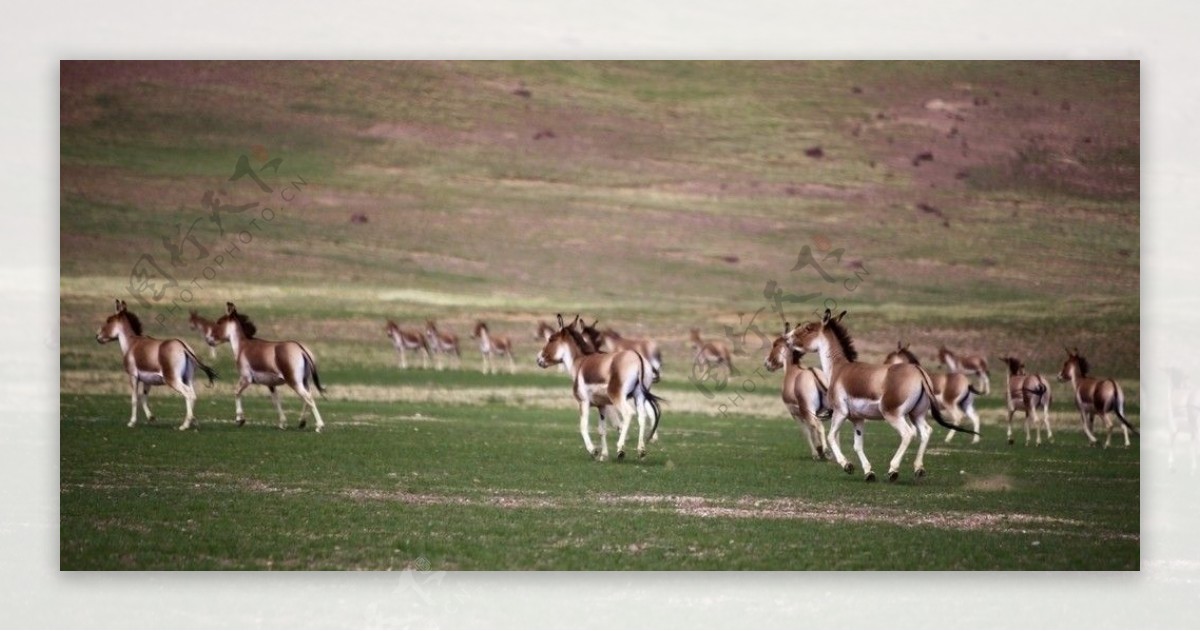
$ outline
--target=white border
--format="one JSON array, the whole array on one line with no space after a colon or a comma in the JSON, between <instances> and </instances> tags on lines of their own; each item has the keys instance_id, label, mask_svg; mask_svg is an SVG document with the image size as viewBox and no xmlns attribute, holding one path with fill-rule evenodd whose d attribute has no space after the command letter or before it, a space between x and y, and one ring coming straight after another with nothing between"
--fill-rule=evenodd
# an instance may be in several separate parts
<instances>
[{"instance_id":1,"label":"white border","mask_svg":"<svg viewBox=\"0 0 1200 631\"><path fill-rule=\"evenodd\" d=\"M1144 128L1143 165L1143 377L1150 374L1190 327L1196 303L1197 197L1198 101L1196 27L1200 22L1200 3L1104 2L796 2L630 1L508 2L464 1L303 3L226 1L184 6L158 2L85 3L41 2L7 6L0 25L5 99L0 101L6 229L0 232L5 263L0 279L7 301L2 324L34 322L39 334L5 341L0 357L4 403L0 431L0 625L74 627L617 626L1096 627L1193 626L1200 619L1197 478L1156 475L1143 464L1143 572L1109 574L861 574L789 573L451 574L435 582L414 583L414 575L59 573L58 566L58 298L58 60L62 58L965 58L1121 58L1142 60ZM1159 455L1143 449L1144 464ZM1148 409L1142 424L1155 423Z\"/></svg>"}]
</instances>

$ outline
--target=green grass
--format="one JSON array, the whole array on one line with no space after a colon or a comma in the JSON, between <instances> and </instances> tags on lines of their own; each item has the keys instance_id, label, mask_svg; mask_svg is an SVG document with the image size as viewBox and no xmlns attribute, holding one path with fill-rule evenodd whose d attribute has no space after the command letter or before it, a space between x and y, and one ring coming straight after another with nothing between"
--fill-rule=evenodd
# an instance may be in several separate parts
<instances>
[{"instance_id":1,"label":"green grass","mask_svg":"<svg viewBox=\"0 0 1200 631\"><path fill-rule=\"evenodd\" d=\"M666 415L662 439L643 461L596 463L584 453L572 412L507 407L323 402L327 432L274 430L269 402L262 395L248 397L248 426L233 426L229 398L202 393L199 432L175 431L181 400L156 398L157 425L126 429L127 398L115 396L64 396L62 429L61 564L64 569L403 569L425 558L434 569L1132 569L1138 568L1138 450L1087 448L1079 431L1060 426L1056 443L1035 448L1005 446L999 428L988 426L985 441L975 447L962 441L945 446L937 429L926 463L930 476L915 481L910 450L900 482L867 484L829 464L811 462L792 421L778 418ZM897 440L889 428L877 423L867 426L867 450L877 470L883 471ZM842 447L851 454L848 429Z\"/></svg>"},{"instance_id":2,"label":"green grass","mask_svg":"<svg viewBox=\"0 0 1200 631\"><path fill-rule=\"evenodd\" d=\"M793 323L836 300L865 360L880 359L902 339L929 365L939 344L992 359L994 390L1004 381L998 356L1016 352L1031 369L1052 376L1063 362L1062 346L1079 346L1099 375L1120 378L1132 416L1140 406L1139 76L1136 62L668 62L134 63L65 70L61 104L60 321L62 416L62 564L64 568L401 568L423 557L442 569L957 568L1136 569L1139 473L1136 452L1086 450L1064 386L1054 384L1059 443L1029 450L999 445L999 399L981 399L988 437L982 448L936 444L927 481L872 485L803 459L795 428L775 399L776 375L760 381L738 418L721 419L688 382L690 327L714 339L765 305L764 284L818 298L783 308ZM154 335L203 344L185 325L188 308L214 318L233 300L267 339L299 339L313 349L331 393L328 435L270 430L271 409L261 393L247 399L254 423L239 430L228 423L233 365L226 347L212 363L223 377L219 389L201 388L201 433L174 433L182 401L158 393L160 425L129 430L117 349L96 344L94 334L116 297L126 298ZM533 367L535 322L580 312L628 335L657 338L667 364L659 391L668 399L664 441L643 464L597 465L584 458L561 374ZM199 217L198 236L214 255L227 246L199 204L205 190L224 191L230 204L259 201L252 183L227 181L239 156L283 158L278 177L309 182L241 251L171 313L169 300L135 308L127 288L131 267L144 252L169 265L161 240ZM402 372L382 328L386 319L417 327L430 317L462 338L465 370ZM469 332L476 318L517 342L518 374L482 376ZM792 267L802 245L845 249L827 271L839 280L869 269L854 292ZM954 517L949 523L914 526L815 517L818 510ZM967 512L1030 514L1078 521L984 529L965 525ZM667 501L596 500L603 495L698 496L724 516L701 517ZM895 444L890 428L870 426L867 448L881 470ZM749 374L762 362L752 336L734 364ZM764 518L755 502L778 502L803 518ZM185 284L212 258L170 268ZM778 335L779 317L767 309L756 322L767 335ZM914 168L911 156L927 149L936 160ZM227 215L227 230L246 229L244 217ZM954 112L928 109L931 98L952 104ZM920 202L939 208L946 221L917 209Z\"/></svg>"}]
</instances>

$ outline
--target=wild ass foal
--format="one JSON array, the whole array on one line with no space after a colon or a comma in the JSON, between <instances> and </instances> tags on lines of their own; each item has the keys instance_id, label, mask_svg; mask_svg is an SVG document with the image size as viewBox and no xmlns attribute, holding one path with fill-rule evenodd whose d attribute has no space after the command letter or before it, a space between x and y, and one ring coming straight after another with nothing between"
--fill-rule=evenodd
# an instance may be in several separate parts
<instances>
[{"instance_id":1,"label":"wild ass foal","mask_svg":"<svg viewBox=\"0 0 1200 631\"><path fill-rule=\"evenodd\" d=\"M278 429L285 429L286 420L276 388L285 384L293 389L304 403L299 418L299 428L304 428L307 422L305 418L308 408L312 408L316 424L315 429L318 433L323 429L324 423L308 385L310 379L318 391L323 394L324 390L319 381L315 359L305 346L295 341L272 342L255 338L256 327L247 316L238 312L233 302L227 302L227 313L216 322L211 343L230 342L239 376L235 397L237 426L243 426L246 421L242 403L242 394L252 383L267 386L278 414Z\"/></svg>"},{"instance_id":2,"label":"wild ass foal","mask_svg":"<svg viewBox=\"0 0 1200 631\"><path fill-rule=\"evenodd\" d=\"M805 367L801 363L802 352L787 347L786 336L791 327L785 322L783 335L776 338L764 362L766 370L773 372L786 367L782 383L781 398L786 408L799 425L810 446L811 457L815 460L827 460L828 448L823 426L818 415L827 408L825 400L828 388L826 378L818 369Z\"/></svg>"},{"instance_id":3,"label":"wild ass foal","mask_svg":"<svg viewBox=\"0 0 1200 631\"><path fill-rule=\"evenodd\" d=\"M1031 421L1036 434L1036 446L1041 444L1041 428L1038 424L1037 412L1040 407L1042 414L1042 421L1045 427L1048 441L1053 442L1053 436L1049 416L1049 412L1052 396L1049 382L1040 374L1026 374L1025 363L1014 357L1005 356L1000 358L1007 365L1009 373L1006 394L1007 420L1008 424L1007 435L1008 444L1014 444L1012 425L1013 416L1018 409L1025 411L1024 425L1026 435L1025 446L1030 444L1030 427Z\"/></svg>"},{"instance_id":4,"label":"wild ass foal","mask_svg":"<svg viewBox=\"0 0 1200 631\"><path fill-rule=\"evenodd\" d=\"M975 397L984 393L975 388L964 374L957 373L945 374L938 373L930 375L934 393L944 409L950 413L952 424L959 425L964 414L972 421L976 434L972 440L972 444L980 442L980 419L974 407ZM884 364L907 363L920 366L919 359L909 349L908 345L898 342L896 351L891 352L885 357ZM952 439L957 431L950 429L945 438L946 443Z\"/></svg>"},{"instance_id":5,"label":"wild ass foal","mask_svg":"<svg viewBox=\"0 0 1200 631\"><path fill-rule=\"evenodd\" d=\"M1115 413L1122 423L1126 448L1130 445L1129 433L1131 429L1136 436L1137 431L1127 420L1124 413L1124 395L1118 383L1111 379L1096 379L1088 376L1089 368L1087 360L1076 349L1065 349L1068 355L1058 376L1060 381L1070 381L1075 395L1075 399L1089 444L1094 447L1098 442L1092 431L1095 416L1099 415L1106 425L1107 433L1104 448L1110 447L1113 425L1108 413Z\"/></svg>"},{"instance_id":6,"label":"wild ass foal","mask_svg":"<svg viewBox=\"0 0 1200 631\"><path fill-rule=\"evenodd\" d=\"M407 369L406 351L412 351L421 353L422 369L428 368L431 354L427 338L422 331L402 328L392 320L388 320L384 330L392 342L399 355L399 364L402 369Z\"/></svg>"},{"instance_id":7,"label":"wild ass foal","mask_svg":"<svg viewBox=\"0 0 1200 631\"><path fill-rule=\"evenodd\" d=\"M486 323L482 321L477 321L472 333L472 338L477 339L482 356L481 365L481 373L497 372L493 359L494 355L507 357L510 375L515 372L515 364L513 354L513 345L511 340L508 336L491 335Z\"/></svg>"},{"instance_id":8,"label":"wild ass foal","mask_svg":"<svg viewBox=\"0 0 1200 631\"><path fill-rule=\"evenodd\" d=\"M797 327L787 334L786 343L790 348L804 352L815 352L819 355L823 370L829 377L828 405L833 411L827 442L839 465L848 473L854 472L854 466L845 459L838 442L838 432L842 423L849 418L855 427L854 447L866 474L865 479L870 482L876 479L863 448L864 420L883 418L900 435L901 443L889 465L889 481L898 479L901 460L913 436L915 426L920 438L914 469L917 478L925 476L923 458L931 432L924 415L929 411L938 423L948 428L974 434L971 430L948 423L941 415L929 375L920 366L909 364L878 365L858 362L852 339L840 322L845 315L844 311L835 318L827 308L821 320Z\"/></svg>"},{"instance_id":9,"label":"wild ass foal","mask_svg":"<svg viewBox=\"0 0 1200 631\"><path fill-rule=\"evenodd\" d=\"M461 368L461 356L458 336L450 331L439 331L434 320L427 320L425 333L429 348L432 352L437 353L436 359L437 369L442 370L441 354L453 354L456 361L456 366Z\"/></svg>"},{"instance_id":10,"label":"wild ass foal","mask_svg":"<svg viewBox=\"0 0 1200 631\"><path fill-rule=\"evenodd\" d=\"M599 460L608 460L606 417L614 412L618 415L620 428L617 446L617 460L625 458L624 447L631 418L636 410L639 425L638 446L639 458L646 455L645 417L649 411L653 413L653 424L650 431L650 439L655 435L661 415L660 399L650 392L651 377L649 361L634 351L621 351L614 353L597 352L591 342L575 329L579 316L569 326L558 315L559 328L550 338L537 357L538 366L543 368L560 363L569 366L573 386L572 392L580 407L580 430L587 453ZM596 449L589 435L589 413L591 406L600 409L599 431L601 447Z\"/></svg>"},{"instance_id":11,"label":"wild ass foal","mask_svg":"<svg viewBox=\"0 0 1200 631\"><path fill-rule=\"evenodd\" d=\"M185 418L179 430L197 426L194 415L194 407L196 396L193 384L196 369L203 371L211 384L216 375L214 371L199 360L190 346L178 339L160 340L142 335L142 326L136 315L126 310L126 303L121 300L115 300L116 312L107 318L96 334L96 341L103 344L117 339L122 352L124 368L130 380L132 409L129 427L136 426L139 401L143 408L148 422L153 422L155 418L148 405L148 396L151 385L168 385L185 397L186 409Z\"/></svg>"},{"instance_id":12,"label":"wild ass foal","mask_svg":"<svg viewBox=\"0 0 1200 631\"><path fill-rule=\"evenodd\" d=\"M986 358L978 355L957 355L942 345L938 351L938 359L950 373L961 373L979 378L983 386L982 394L990 394L990 376Z\"/></svg>"}]
</instances>

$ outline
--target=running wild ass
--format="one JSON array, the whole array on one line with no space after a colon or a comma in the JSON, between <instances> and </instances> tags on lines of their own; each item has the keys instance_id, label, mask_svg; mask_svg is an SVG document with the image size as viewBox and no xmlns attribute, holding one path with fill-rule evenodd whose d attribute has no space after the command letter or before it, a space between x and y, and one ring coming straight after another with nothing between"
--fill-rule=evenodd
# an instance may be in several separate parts
<instances>
[{"instance_id":1,"label":"running wild ass","mask_svg":"<svg viewBox=\"0 0 1200 631\"><path fill-rule=\"evenodd\" d=\"M1099 443L1093 433L1094 416L1099 415L1106 426L1107 434L1104 447L1110 447L1113 424L1108 414L1115 413L1122 424L1126 448L1131 444L1129 436L1131 429L1136 436L1137 430L1128 422L1124 412L1124 395L1118 383L1111 379L1098 379L1089 377L1089 363L1076 349L1065 349L1068 355L1058 376L1059 380L1071 382L1084 430L1090 445L1094 446Z\"/></svg>"},{"instance_id":2,"label":"running wild ass","mask_svg":"<svg viewBox=\"0 0 1200 631\"><path fill-rule=\"evenodd\" d=\"M142 334L142 325L136 315L126 310L126 303L121 300L115 300L115 313L107 318L96 334L96 341L102 344L117 340L122 351L124 368L129 379L131 390L132 411L128 427L134 427L137 421L139 401L143 408L148 424L156 420L148 405L148 395L152 385L167 385L184 396L186 408L185 419L178 429L185 430L194 427L198 429L194 414L195 400L194 378L197 368L203 372L211 384L216 376L214 371L200 361L189 345L178 339L159 340Z\"/></svg>"},{"instance_id":3,"label":"running wild ass","mask_svg":"<svg viewBox=\"0 0 1200 631\"><path fill-rule=\"evenodd\" d=\"M598 320L589 325L583 325L583 331L593 342L599 351L610 353L622 350L632 350L649 360L654 372L653 382L657 383L661 379L662 361L661 352L657 343L650 339L625 338L611 328L600 330L596 328Z\"/></svg>"},{"instance_id":4,"label":"running wild ass","mask_svg":"<svg viewBox=\"0 0 1200 631\"><path fill-rule=\"evenodd\" d=\"M855 427L854 447L869 483L877 479L863 449L863 435L866 419L884 419L900 436L901 442L889 464L888 477L891 482L897 479L902 458L914 436L914 426L921 439L913 469L918 479L926 474L923 461L931 430L924 417L930 412L938 423L948 428L974 434L971 430L948 423L941 414L929 375L921 366L906 363L882 365L858 362L852 339L840 321L846 314L845 310L835 318L827 308L821 320L798 326L786 335L787 347L803 352L814 352L819 355L823 371L829 378L827 404L833 412L827 442L838 464L846 473L853 473L854 467L842 454L838 440L838 432L843 422L849 418Z\"/></svg>"},{"instance_id":5,"label":"running wild ass","mask_svg":"<svg viewBox=\"0 0 1200 631\"><path fill-rule=\"evenodd\" d=\"M311 407L315 420L315 430L321 433L324 423L308 385L310 380L319 392L325 393L318 376L316 362L311 352L301 343L294 341L273 342L255 338L257 328L246 315L239 313L233 302L228 302L226 314L215 323L211 343L230 342L239 376L235 397L236 422L239 427L246 423L241 394L252 384L267 386L278 415L278 429L285 429L286 421L277 390L278 386L287 384L303 401L298 428L305 428L307 410Z\"/></svg>"},{"instance_id":6,"label":"running wild ass","mask_svg":"<svg viewBox=\"0 0 1200 631\"><path fill-rule=\"evenodd\" d=\"M660 399L650 392L652 370L649 361L634 351L625 350L614 353L601 353L575 328L579 321L578 315L569 326L558 315L559 328L550 338L537 356L537 365L542 368L561 363L569 366L572 382L572 393L579 405L580 432L587 452L596 460L608 460L607 429L606 419L616 414L619 421L619 435L617 443L617 459L621 460L626 456L624 448L631 419L636 411L639 426L638 443L638 457L646 457L645 419L647 415L653 415L650 439L656 433L661 415ZM599 431L601 447L595 447L589 433L589 413L591 406L600 410Z\"/></svg>"},{"instance_id":7,"label":"running wild ass","mask_svg":"<svg viewBox=\"0 0 1200 631\"><path fill-rule=\"evenodd\" d=\"M986 358L976 355L967 355L959 356L942 345L938 351L938 359L950 373L960 373L979 378L983 385L982 394L990 394L990 375Z\"/></svg>"},{"instance_id":8,"label":"running wild ass","mask_svg":"<svg viewBox=\"0 0 1200 631\"><path fill-rule=\"evenodd\" d=\"M693 365L693 374L698 367L702 366L706 374L710 369L724 365L728 374L732 374L733 369L729 347L725 342L720 340L706 341L701 338L699 329L693 327L690 331L689 345L694 352Z\"/></svg>"},{"instance_id":9,"label":"running wild ass","mask_svg":"<svg viewBox=\"0 0 1200 631\"><path fill-rule=\"evenodd\" d=\"M1026 447L1030 444L1030 426L1032 422L1036 436L1036 446L1041 444L1041 430L1037 413L1040 408L1048 442L1053 442L1049 411L1052 398L1050 383L1040 374L1026 374L1024 362L1014 357L1005 356L1000 358L1007 365L1009 374L1006 395L1007 419L1007 444L1014 444L1012 425L1013 416L1019 408L1024 412L1025 442Z\"/></svg>"},{"instance_id":10,"label":"running wild ass","mask_svg":"<svg viewBox=\"0 0 1200 631\"><path fill-rule=\"evenodd\" d=\"M972 444L980 442L980 419L974 407L975 398L983 393L975 388L964 374L956 373L946 374L934 372L930 377L934 392L942 406L950 415L952 424L960 425L964 414L971 420L976 434L972 439ZM883 364L907 363L920 366L919 359L909 349L909 345L898 342L897 349L886 356ZM949 443L957 431L949 429L944 440Z\"/></svg>"},{"instance_id":11,"label":"running wild ass","mask_svg":"<svg viewBox=\"0 0 1200 631\"><path fill-rule=\"evenodd\" d=\"M812 460L827 460L828 449L824 429L819 417L823 412L827 412L825 400L829 384L820 369L806 367L801 364L802 352L787 347L786 336L791 327L785 322L783 335L776 338L764 362L764 368L770 372L785 368L782 384L781 398L788 411L798 424L809 444Z\"/></svg>"}]
</instances>

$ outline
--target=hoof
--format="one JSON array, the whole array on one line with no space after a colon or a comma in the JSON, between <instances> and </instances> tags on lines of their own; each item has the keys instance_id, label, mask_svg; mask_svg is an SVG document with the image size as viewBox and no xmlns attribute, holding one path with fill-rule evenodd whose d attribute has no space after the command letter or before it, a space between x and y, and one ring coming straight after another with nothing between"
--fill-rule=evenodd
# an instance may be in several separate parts
<instances>
[{"instance_id":1,"label":"hoof","mask_svg":"<svg viewBox=\"0 0 1200 631\"><path fill-rule=\"evenodd\" d=\"M185 424L178 427L177 428L178 431L185 431L190 428Z\"/></svg>"},{"instance_id":2,"label":"hoof","mask_svg":"<svg viewBox=\"0 0 1200 631\"><path fill-rule=\"evenodd\" d=\"M1015 443L1014 439L1010 437L1007 440L1008 445L1014 445Z\"/></svg>"},{"instance_id":3,"label":"hoof","mask_svg":"<svg viewBox=\"0 0 1200 631\"><path fill-rule=\"evenodd\" d=\"M894 482L898 479L899 475L899 471L890 471L888 475L888 481L890 482Z\"/></svg>"},{"instance_id":4,"label":"hoof","mask_svg":"<svg viewBox=\"0 0 1200 631\"><path fill-rule=\"evenodd\" d=\"M147 418L147 424L151 424L155 423L156 419L156 417L152 415Z\"/></svg>"},{"instance_id":5,"label":"hoof","mask_svg":"<svg viewBox=\"0 0 1200 631\"><path fill-rule=\"evenodd\" d=\"M644 459L647 455L647 451L644 449L639 449L638 451L638 455L639 459Z\"/></svg>"},{"instance_id":6,"label":"hoof","mask_svg":"<svg viewBox=\"0 0 1200 631\"><path fill-rule=\"evenodd\" d=\"M305 428L307 424L307 420L301 420L298 426L298 429L303 429Z\"/></svg>"},{"instance_id":7,"label":"hoof","mask_svg":"<svg viewBox=\"0 0 1200 631\"><path fill-rule=\"evenodd\" d=\"M617 461L624 460L624 459L626 455L625 451L620 449L617 453Z\"/></svg>"},{"instance_id":8,"label":"hoof","mask_svg":"<svg viewBox=\"0 0 1200 631\"><path fill-rule=\"evenodd\" d=\"M869 483L871 482L875 482L876 480L876 474L872 471L873 472L868 472L865 477L865 481Z\"/></svg>"},{"instance_id":9,"label":"hoof","mask_svg":"<svg viewBox=\"0 0 1200 631\"><path fill-rule=\"evenodd\" d=\"M589 454L593 457L598 457L600 454L600 449L598 448L593 448Z\"/></svg>"},{"instance_id":10,"label":"hoof","mask_svg":"<svg viewBox=\"0 0 1200 631\"><path fill-rule=\"evenodd\" d=\"M919 479L925 477L926 473L926 471L923 467L921 468L917 468L915 471L915 476Z\"/></svg>"},{"instance_id":11,"label":"hoof","mask_svg":"<svg viewBox=\"0 0 1200 631\"><path fill-rule=\"evenodd\" d=\"M852 474L855 470L855 466L851 463L847 462L842 467L843 471L848 474Z\"/></svg>"},{"instance_id":12,"label":"hoof","mask_svg":"<svg viewBox=\"0 0 1200 631\"><path fill-rule=\"evenodd\" d=\"M317 433L321 433L323 429L323 426L318 426L315 428L315 432Z\"/></svg>"},{"instance_id":13,"label":"hoof","mask_svg":"<svg viewBox=\"0 0 1200 631\"><path fill-rule=\"evenodd\" d=\"M127 423L127 427L131 428L135 427L136 423L136 421L129 421L131 422Z\"/></svg>"},{"instance_id":14,"label":"hoof","mask_svg":"<svg viewBox=\"0 0 1200 631\"><path fill-rule=\"evenodd\" d=\"M239 418L237 419L236 420L236 427L240 427L244 426L246 422L246 418Z\"/></svg>"}]
</instances>

